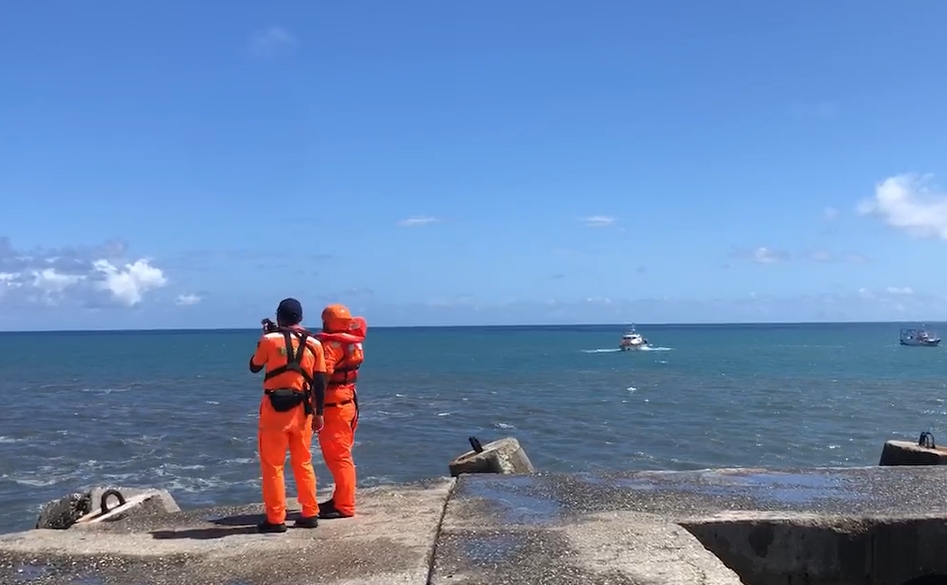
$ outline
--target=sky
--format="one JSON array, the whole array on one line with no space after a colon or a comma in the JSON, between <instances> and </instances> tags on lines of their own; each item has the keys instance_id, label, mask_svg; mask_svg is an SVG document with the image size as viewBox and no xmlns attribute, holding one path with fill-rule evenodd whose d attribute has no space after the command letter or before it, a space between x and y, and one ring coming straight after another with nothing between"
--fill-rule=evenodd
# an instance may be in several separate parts
<instances>
[{"instance_id":1,"label":"sky","mask_svg":"<svg viewBox=\"0 0 947 585\"><path fill-rule=\"evenodd\" d=\"M342 302L376 326L489 324L947 320L947 217L947 77L940 75L947 4L933 0L900 3L878 0L601 2L444 2L166 1L158 3L46 1L4 3L0 20L0 330L101 328L254 327L287 295L301 300L310 323L327 303Z\"/></svg>"}]
</instances>

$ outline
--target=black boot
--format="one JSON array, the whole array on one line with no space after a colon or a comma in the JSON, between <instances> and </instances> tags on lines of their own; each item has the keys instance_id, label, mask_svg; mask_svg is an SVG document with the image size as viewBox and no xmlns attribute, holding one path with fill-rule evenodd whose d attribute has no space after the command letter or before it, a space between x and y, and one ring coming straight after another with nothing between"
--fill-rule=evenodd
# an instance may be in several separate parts
<instances>
[{"instance_id":1,"label":"black boot","mask_svg":"<svg viewBox=\"0 0 947 585\"><path fill-rule=\"evenodd\" d=\"M264 520L257 525L258 531L262 533L281 533L286 532L287 528L285 523L273 524L266 520Z\"/></svg>"},{"instance_id":2,"label":"black boot","mask_svg":"<svg viewBox=\"0 0 947 585\"><path fill-rule=\"evenodd\" d=\"M294 527L299 528L316 528L318 525L318 516L306 517L301 516L294 521Z\"/></svg>"},{"instance_id":3,"label":"black boot","mask_svg":"<svg viewBox=\"0 0 947 585\"><path fill-rule=\"evenodd\" d=\"M336 509L332 500L330 500L320 505L319 519L335 519L352 517L351 515L345 514Z\"/></svg>"}]
</instances>

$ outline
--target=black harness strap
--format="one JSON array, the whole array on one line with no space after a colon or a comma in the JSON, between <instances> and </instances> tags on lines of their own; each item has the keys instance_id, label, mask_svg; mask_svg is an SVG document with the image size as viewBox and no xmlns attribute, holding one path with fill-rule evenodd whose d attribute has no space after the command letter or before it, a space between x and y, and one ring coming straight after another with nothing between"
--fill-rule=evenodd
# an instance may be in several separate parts
<instances>
[{"instance_id":1,"label":"black harness strap","mask_svg":"<svg viewBox=\"0 0 947 585\"><path fill-rule=\"evenodd\" d=\"M300 374L305 381L304 398L303 403L306 414L310 416L313 412L311 401L311 394L314 381L301 365L302 356L307 347L307 340L311 335L306 331L297 331L287 328L278 328L277 332L282 333L287 354L287 363L267 372L264 377L265 381L285 373L292 372ZM295 334L299 340L298 349L294 351L291 337ZM274 390L267 390L265 394L270 394Z\"/></svg>"},{"instance_id":2,"label":"black harness strap","mask_svg":"<svg viewBox=\"0 0 947 585\"><path fill-rule=\"evenodd\" d=\"M362 364L344 367L335 369L329 381L331 385L351 384L357 382L358 378L358 371L361 365Z\"/></svg>"}]
</instances>

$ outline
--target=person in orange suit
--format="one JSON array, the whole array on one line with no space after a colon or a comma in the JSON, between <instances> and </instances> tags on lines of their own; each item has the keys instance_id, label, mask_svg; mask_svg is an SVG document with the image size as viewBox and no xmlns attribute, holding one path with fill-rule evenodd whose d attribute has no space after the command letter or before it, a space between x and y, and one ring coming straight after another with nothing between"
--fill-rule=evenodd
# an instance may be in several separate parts
<instances>
[{"instance_id":1,"label":"person in orange suit","mask_svg":"<svg viewBox=\"0 0 947 585\"><path fill-rule=\"evenodd\" d=\"M367 330L367 323L362 317L352 317L345 305L333 304L325 308L322 314L323 330L318 336L324 347L328 377L326 396L325 426L318 436L325 463L333 477L335 485L333 495L328 501L319 504L319 517L326 519L353 517L355 513L356 473L352 452L359 414L356 386L358 371L364 360L363 345Z\"/></svg>"},{"instance_id":2,"label":"person in orange suit","mask_svg":"<svg viewBox=\"0 0 947 585\"><path fill-rule=\"evenodd\" d=\"M253 374L266 368L263 384L264 392L259 409L258 443L262 480L262 489L266 518L257 527L260 532L285 532L286 502L284 470L287 449L289 450L293 474L298 491L297 499L301 507L301 514L294 525L303 528L315 528L318 524L319 509L316 493L316 476L312 465L311 442L313 432L323 429L326 380L326 363L322 343L300 325L303 313L300 302L289 297L280 303L277 310L277 325L264 319L264 331L248 367Z\"/></svg>"}]
</instances>

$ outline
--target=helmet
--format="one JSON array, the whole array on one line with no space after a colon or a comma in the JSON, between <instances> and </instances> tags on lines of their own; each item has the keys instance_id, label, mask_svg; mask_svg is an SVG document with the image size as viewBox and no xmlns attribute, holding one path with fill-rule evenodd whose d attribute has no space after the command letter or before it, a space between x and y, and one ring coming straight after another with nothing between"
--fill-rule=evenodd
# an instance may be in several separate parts
<instances>
[{"instance_id":1,"label":"helmet","mask_svg":"<svg viewBox=\"0 0 947 585\"><path fill-rule=\"evenodd\" d=\"M341 304L334 304L328 306L323 310L322 315L323 324L326 331L339 332L348 330L352 322L352 317L348 308Z\"/></svg>"}]
</instances>

